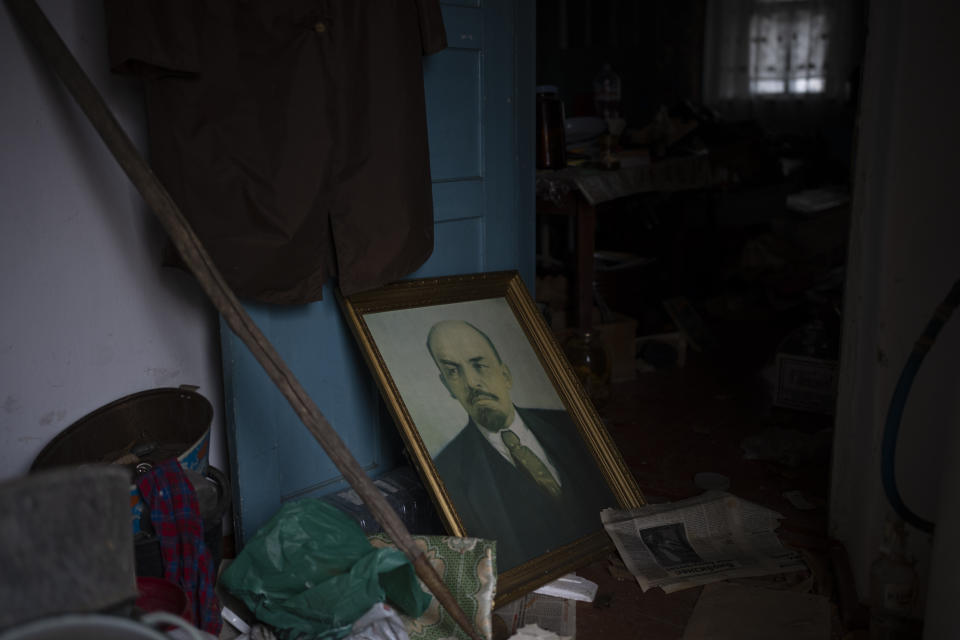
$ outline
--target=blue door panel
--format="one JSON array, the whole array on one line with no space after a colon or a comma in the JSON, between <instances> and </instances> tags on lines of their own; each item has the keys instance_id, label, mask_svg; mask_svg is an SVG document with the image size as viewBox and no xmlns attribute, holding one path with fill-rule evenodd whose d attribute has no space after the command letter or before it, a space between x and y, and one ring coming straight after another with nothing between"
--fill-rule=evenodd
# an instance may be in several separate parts
<instances>
[{"instance_id":1,"label":"blue door panel","mask_svg":"<svg viewBox=\"0 0 960 640\"><path fill-rule=\"evenodd\" d=\"M456 274L475 273L483 270L482 239L482 219L464 219L435 224L435 249L430 259L410 277L415 278Z\"/></svg>"},{"instance_id":2,"label":"blue door panel","mask_svg":"<svg viewBox=\"0 0 960 640\"><path fill-rule=\"evenodd\" d=\"M484 214L484 201L483 184L480 179L448 181L433 183L434 219L438 222L467 218L481 218Z\"/></svg>"},{"instance_id":3,"label":"blue door panel","mask_svg":"<svg viewBox=\"0 0 960 640\"><path fill-rule=\"evenodd\" d=\"M442 11L448 42L448 51L454 49L466 49L481 50L483 46L483 13L475 8L468 8L457 6L443 6Z\"/></svg>"},{"instance_id":4,"label":"blue door panel","mask_svg":"<svg viewBox=\"0 0 960 640\"><path fill-rule=\"evenodd\" d=\"M533 272L533 71L534 33L533 1L497 0L441 0L449 48L423 60L434 203L435 243L433 255L411 278L516 268L527 279ZM243 344L221 323L227 432L233 485L237 542L240 546L275 513L284 500L325 494L346 487L345 481ZM396 466L401 456L401 441L328 287L322 301L302 306L244 305L360 463L373 477Z\"/></svg>"},{"instance_id":5,"label":"blue door panel","mask_svg":"<svg viewBox=\"0 0 960 640\"><path fill-rule=\"evenodd\" d=\"M246 539L276 511L283 501L306 493L339 490L346 484L333 464L247 349L224 325L222 330L225 366L227 417L234 480L237 491L241 539ZM381 446L382 429L378 393L339 311L332 290L326 288L323 301L294 307L246 304L247 310L350 449L361 465L374 475L383 471L384 464L394 466L396 451L385 452Z\"/></svg>"},{"instance_id":6,"label":"blue door panel","mask_svg":"<svg viewBox=\"0 0 960 640\"><path fill-rule=\"evenodd\" d=\"M360 463L370 471L382 471L379 413L377 409L378 392L334 300L333 291L325 290L325 301L305 306L307 313L283 327L283 335L292 339L280 352L314 399L323 397L322 411ZM283 463L280 468L280 487L282 500L324 487L331 489L343 487L339 473L308 431L302 425L299 429L284 428L278 438L278 453ZM284 425L299 425L299 420L288 407Z\"/></svg>"},{"instance_id":7,"label":"blue door panel","mask_svg":"<svg viewBox=\"0 0 960 640\"><path fill-rule=\"evenodd\" d=\"M485 271L518 269L532 292L535 255L535 245L526 243L533 237L522 232L523 227L533 228L534 170L532 165L534 144L534 128L523 126L533 116L533 69L524 67L514 53L526 36L517 35L516 29L523 16L515 13L516 7L510 4L487 2L483 11L486 30L489 34L484 51L485 65L491 70L496 69L496 82L489 81L494 72L489 70L484 94L485 128L486 132L497 131L499 135L487 135L484 139L484 153L487 158L485 180L487 187L485 210ZM526 61L533 63L532 54Z\"/></svg>"},{"instance_id":8,"label":"blue door panel","mask_svg":"<svg viewBox=\"0 0 960 640\"><path fill-rule=\"evenodd\" d=\"M221 318L221 345L223 365L225 410L233 494L233 506L236 536L240 545L248 532L246 523L264 523L280 505L280 477L276 435L280 427L269 395L275 391L272 383L246 347L232 332ZM264 318L248 305L247 310L265 335L270 336L269 318Z\"/></svg>"},{"instance_id":9,"label":"blue door panel","mask_svg":"<svg viewBox=\"0 0 960 640\"><path fill-rule=\"evenodd\" d=\"M478 51L448 49L425 60L425 83L431 172L433 180L446 180L482 176L481 149L480 55Z\"/></svg>"}]
</instances>

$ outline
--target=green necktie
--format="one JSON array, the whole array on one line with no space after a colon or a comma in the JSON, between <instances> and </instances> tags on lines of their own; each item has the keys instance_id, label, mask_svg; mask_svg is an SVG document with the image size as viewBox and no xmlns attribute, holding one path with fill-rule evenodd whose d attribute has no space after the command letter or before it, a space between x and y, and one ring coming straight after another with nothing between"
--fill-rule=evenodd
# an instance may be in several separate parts
<instances>
[{"instance_id":1,"label":"green necktie","mask_svg":"<svg viewBox=\"0 0 960 640\"><path fill-rule=\"evenodd\" d=\"M502 430L501 435L502 439L516 463L522 468L536 481L538 485L555 498L559 497L561 489L544 462L528 447L521 444L518 436L510 430Z\"/></svg>"}]
</instances>

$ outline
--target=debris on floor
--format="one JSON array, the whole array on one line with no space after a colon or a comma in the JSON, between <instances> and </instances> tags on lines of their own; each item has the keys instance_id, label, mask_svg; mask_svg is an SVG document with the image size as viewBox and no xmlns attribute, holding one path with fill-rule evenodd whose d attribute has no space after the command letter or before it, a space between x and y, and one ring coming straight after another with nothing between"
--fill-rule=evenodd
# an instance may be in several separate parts
<instances>
[{"instance_id":1,"label":"debris on floor","mask_svg":"<svg viewBox=\"0 0 960 640\"><path fill-rule=\"evenodd\" d=\"M783 516L777 512L721 491L709 491L697 497L666 504L653 504L630 510L604 509L601 514L604 525L625 564L645 592L652 587L658 587L668 593L730 578L770 575L806 569L800 553L782 545L775 532Z\"/></svg>"},{"instance_id":2,"label":"debris on floor","mask_svg":"<svg viewBox=\"0 0 960 640\"><path fill-rule=\"evenodd\" d=\"M356 620L349 635L343 640L409 640L405 625L397 610L384 603L380 602L373 605L368 612Z\"/></svg>"},{"instance_id":3,"label":"debris on floor","mask_svg":"<svg viewBox=\"0 0 960 640\"><path fill-rule=\"evenodd\" d=\"M494 610L494 639L511 637L524 638L534 637L555 638L559 637L573 638L576 634L576 601L535 593L531 593ZM531 627L537 627L540 632L548 632L552 635L541 636L531 635L512 635L520 632L531 633Z\"/></svg>"},{"instance_id":4,"label":"debris on floor","mask_svg":"<svg viewBox=\"0 0 960 640\"><path fill-rule=\"evenodd\" d=\"M423 592L409 559L399 550L388 548L374 549L356 522L337 508L322 501L306 499L287 503L246 545L221 576L220 583L232 594L243 602L258 620L292 636L343 635L352 630L354 623L376 603L388 600L413 617L421 615L432 602L430 594Z\"/></svg>"},{"instance_id":5,"label":"debris on floor","mask_svg":"<svg viewBox=\"0 0 960 640\"><path fill-rule=\"evenodd\" d=\"M570 638L570 636L561 636L551 631L542 629L535 624L528 624L518 630L515 634L511 636L511 640L565 640Z\"/></svg>"},{"instance_id":6,"label":"debris on floor","mask_svg":"<svg viewBox=\"0 0 960 640\"><path fill-rule=\"evenodd\" d=\"M535 593L561 598L586 602L593 602L597 594L598 586L596 583L571 573L561 577L536 589Z\"/></svg>"},{"instance_id":7,"label":"debris on floor","mask_svg":"<svg viewBox=\"0 0 960 640\"><path fill-rule=\"evenodd\" d=\"M619 556L610 556L608 564L608 571L617 581L634 580L633 576L629 571Z\"/></svg>"}]
</instances>

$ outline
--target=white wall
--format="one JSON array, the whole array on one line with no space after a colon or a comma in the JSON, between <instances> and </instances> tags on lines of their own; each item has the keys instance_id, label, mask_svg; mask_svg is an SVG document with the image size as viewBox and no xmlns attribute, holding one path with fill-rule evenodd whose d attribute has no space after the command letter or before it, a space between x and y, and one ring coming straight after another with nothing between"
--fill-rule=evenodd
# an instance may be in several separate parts
<instances>
[{"instance_id":1,"label":"white wall","mask_svg":"<svg viewBox=\"0 0 960 640\"><path fill-rule=\"evenodd\" d=\"M88 412L125 395L150 388L194 384L215 406L211 463L226 471L222 415L222 390L216 315L189 275L159 266L164 234L79 109L18 28L4 3L0 3L0 302L0 480L25 472L38 452L52 437ZM102 3L85 0L49 0L39 3L140 150L147 148L142 98L134 81L112 76L108 68Z\"/></svg>"},{"instance_id":2,"label":"white wall","mask_svg":"<svg viewBox=\"0 0 960 640\"><path fill-rule=\"evenodd\" d=\"M862 101L845 310L845 323L832 478L831 533L847 545L861 597L868 593L869 566L877 552L888 508L880 480L880 445L890 397L909 352L938 305L960 274L960 118L960 85L955 81L960 52L958 4L926 0L875 0L871 5ZM903 500L924 519L937 520L941 504L957 507L958 487L941 484L945 470L960 463L950 452L960 419L960 317L955 317L944 329L915 380L902 421L897 458L897 475ZM929 576L930 537L910 528L910 541L923 581ZM935 563L953 562L952 573L960 572L958 558L935 557Z\"/></svg>"}]
</instances>

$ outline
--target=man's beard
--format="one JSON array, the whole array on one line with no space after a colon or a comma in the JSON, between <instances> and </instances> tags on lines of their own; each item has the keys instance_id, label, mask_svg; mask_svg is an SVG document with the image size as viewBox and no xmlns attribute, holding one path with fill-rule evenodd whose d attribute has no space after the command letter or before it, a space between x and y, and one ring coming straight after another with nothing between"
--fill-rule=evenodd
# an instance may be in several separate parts
<instances>
[{"instance_id":1,"label":"man's beard","mask_svg":"<svg viewBox=\"0 0 960 640\"><path fill-rule=\"evenodd\" d=\"M491 407L481 407L477 413L477 422L486 429L492 431L498 431L506 427L507 414L497 408Z\"/></svg>"},{"instance_id":2,"label":"man's beard","mask_svg":"<svg viewBox=\"0 0 960 640\"><path fill-rule=\"evenodd\" d=\"M496 432L507 426L507 421L508 415L499 409L493 406L484 405L476 408L476 416L475 420L483 427L488 430ZM495 395L484 391L474 390L470 394L469 401L471 405L475 405L478 399L485 398L496 401L500 399Z\"/></svg>"}]
</instances>

